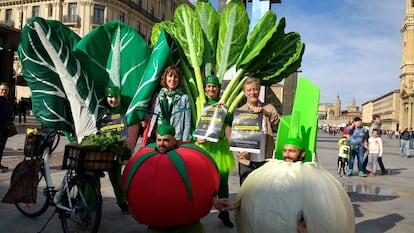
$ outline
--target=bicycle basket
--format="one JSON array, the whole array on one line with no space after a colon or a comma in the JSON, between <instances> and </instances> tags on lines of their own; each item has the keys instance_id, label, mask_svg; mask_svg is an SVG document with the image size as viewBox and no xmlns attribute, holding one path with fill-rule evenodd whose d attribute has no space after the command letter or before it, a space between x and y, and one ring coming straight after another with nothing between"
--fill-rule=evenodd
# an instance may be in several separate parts
<instances>
[{"instance_id":1,"label":"bicycle basket","mask_svg":"<svg viewBox=\"0 0 414 233\"><path fill-rule=\"evenodd\" d=\"M69 144L65 146L64 158L63 162L62 169L71 169L85 171L105 171L111 169L113 165L116 160L116 154L110 151L101 151L97 146L73 144Z\"/></svg>"}]
</instances>

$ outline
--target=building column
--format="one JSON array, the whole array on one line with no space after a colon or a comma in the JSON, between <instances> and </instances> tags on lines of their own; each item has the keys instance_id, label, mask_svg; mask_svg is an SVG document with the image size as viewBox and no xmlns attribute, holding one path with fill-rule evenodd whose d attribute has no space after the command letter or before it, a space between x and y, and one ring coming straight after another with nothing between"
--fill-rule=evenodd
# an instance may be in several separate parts
<instances>
[{"instance_id":1,"label":"building column","mask_svg":"<svg viewBox=\"0 0 414 233\"><path fill-rule=\"evenodd\" d=\"M406 128L407 126L409 130L412 126L413 128L412 119L413 119L412 114L413 114L412 111L412 105L413 103L411 99L407 104L406 110L407 112L407 121Z\"/></svg>"}]
</instances>

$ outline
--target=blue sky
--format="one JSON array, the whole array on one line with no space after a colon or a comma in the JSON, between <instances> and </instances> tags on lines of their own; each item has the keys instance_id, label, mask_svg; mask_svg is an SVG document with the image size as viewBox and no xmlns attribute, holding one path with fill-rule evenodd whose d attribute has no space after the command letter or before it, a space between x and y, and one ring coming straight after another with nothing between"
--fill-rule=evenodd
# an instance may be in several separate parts
<instances>
[{"instance_id":1,"label":"blue sky","mask_svg":"<svg viewBox=\"0 0 414 233\"><path fill-rule=\"evenodd\" d=\"M279 17L286 17L286 32L294 31L299 32L306 47L299 76L304 76L319 86L321 90L320 103L334 103L339 92L342 103L342 110L351 104L353 97L359 107L366 102L398 89L400 84L399 80L401 61L401 47L402 41L400 31L405 14L405 0L383 0L379 1L365 0L282 0L282 4L273 4L272 9Z\"/></svg>"}]
</instances>

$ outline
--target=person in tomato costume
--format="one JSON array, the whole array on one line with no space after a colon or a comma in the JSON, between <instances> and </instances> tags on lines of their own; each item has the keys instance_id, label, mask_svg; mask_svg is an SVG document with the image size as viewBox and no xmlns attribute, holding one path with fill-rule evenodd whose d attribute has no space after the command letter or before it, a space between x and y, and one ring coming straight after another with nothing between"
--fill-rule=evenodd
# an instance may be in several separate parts
<instances>
[{"instance_id":1,"label":"person in tomato costume","mask_svg":"<svg viewBox=\"0 0 414 233\"><path fill-rule=\"evenodd\" d=\"M156 142L148 145L137 152L127 163L122 176L122 185L131 214L138 222L148 225L148 233L155 233L168 232L179 233L183 232L200 233L205 232L200 220L209 213L213 205L219 210L218 201L219 173L213 158L204 150L192 144L176 144L174 127L170 125L160 125L157 129Z\"/></svg>"}]
</instances>

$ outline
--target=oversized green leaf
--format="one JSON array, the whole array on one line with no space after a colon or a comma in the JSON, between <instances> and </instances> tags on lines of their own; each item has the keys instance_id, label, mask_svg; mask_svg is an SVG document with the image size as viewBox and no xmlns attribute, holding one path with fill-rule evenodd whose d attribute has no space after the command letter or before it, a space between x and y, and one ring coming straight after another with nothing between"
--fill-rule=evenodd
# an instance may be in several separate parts
<instances>
[{"instance_id":1,"label":"oversized green leaf","mask_svg":"<svg viewBox=\"0 0 414 233\"><path fill-rule=\"evenodd\" d=\"M242 2L233 0L229 2L223 10L221 14L218 38L217 51L216 49L217 57L217 67L216 65L218 79L219 78L221 82L225 73L229 68L235 64L243 48L246 43L249 29L249 20L248 15Z\"/></svg>"},{"instance_id":2,"label":"oversized green leaf","mask_svg":"<svg viewBox=\"0 0 414 233\"><path fill-rule=\"evenodd\" d=\"M174 16L174 38L177 40L186 56L189 63L193 68L195 76L195 79L197 86L198 93L204 93L203 82L200 67L202 63L203 56L204 50L204 41L200 23L191 8L187 5L183 4L178 7L175 11ZM206 101L204 95L198 95L196 102L197 112L201 113L203 107Z\"/></svg>"},{"instance_id":3,"label":"oversized green leaf","mask_svg":"<svg viewBox=\"0 0 414 233\"><path fill-rule=\"evenodd\" d=\"M305 45L301 42L299 33L290 32L284 36L284 46L276 51L272 57L266 65L259 72L255 73L255 77L261 78L263 85L271 85L279 82L283 79L287 77L291 74L297 71L300 66L305 47Z\"/></svg>"},{"instance_id":4,"label":"oversized green leaf","mask_svg":"<svg viewBox=\"0 0 414 233\"><path fill-rule=\"evenodd\" d=\"M219 26L220 20L220 16L212 5L209 1L197 1L195 9L195 13L198 18L201 28L203 32L204 44L204 54L203 58L204 68L204 76L206 77L214 73L216 61L216 53L218 33Z\"/></svg>"},{"instance_id":5,"label":"oversized green leaf","mask_svg":"<svg viewBox=\"0 0 414 233\"><path fill-rule=\"evenodd\" d=\"M77 43L81 40L80 36L59 21L53 20L48 20L46 22L51 26L49 27L53 28L63 41L65 45L72 49L76 46Z\"/></svg>"},{"instance_id":6,"label":"oversized green leaf","mask_svg":"<svg viewBox=\"0 0 414 233\"><path fill-rule=\"evenodd\" d=\"M147 67L148 59L151 53L151 49L147 46L146 42L134 28L120 21L112 21L96 28L90 32L77 44L76 48L86 53L94 64L100 68L92 70L95 76L91 77L102 85L103 90L109 86L120 86L122 99L121 104L126 109L129 105L133 96L135 95L143 74ZM127 118L128 125L137 123L131 120L130 114ZM109 79L106 78L108 73Z\"/></svg>"},{"instance_id":7,"label":"oversized green leaf","mask_svg":"<svg viewBox=\"0 0 414 233\"><path fill-rule=\"evenodd\" d=\"M138 122L144 119L145 114L149 107L151 99L153 96L157 87L159 84L160 78L164 70L171 62L171 56L169 44L165 35L163 29L160 33L157 43L153 47L151 55L149 56L148 61L145 65L145 69L140 79L135 92L132 97L132 101L129 106L126 113L127 119L130 124ZM145 109L146 111L142 111Z\"/></svg>"},{"instance_id":8,"label":"oversized green leaf","mask_svg":"<svg viewBox=\"0 0 414 233\"><path fill-rule=\"evenodd\" d=\"M246 75L254 76L258 71L262 71L264 66L266 66L273 57L285 46L288 41L284 40L284 31L286 23L284 18L282 18L272 27L271 32L273 33L266 34L267 39L261 41L260 50L256 50L256 54L254 61L252 58L250 61L246 59L244 63L238 64L239 68L245 69Z\"/></svg>"},{"instance_id":9,"label":"oversized green leaf","mask_svg":"<svg viewBox=\"0 0 414 233\"><path fill-rule=\"evenodd\" d=\"M157 43L160 36L162 30L169 35L169 36L174 37L175 33L174 30L174 26L173 22L169 21L163 21L153 25L150 41L151 39L151 44L153 47Z\"/></svg>"},{"instance_id":10,"label":"oversized green leaf","mask_svg":"<svg viewBox=\"0 0 414 233\"><path fill-rule=\"evenodd\" d=\"M175 10L174 17L174 36L179 42L184 51L191 66L195 67L199 67L202 63L204 48L204 42L201 28L200 23L194 13L192 9L186 4L182 4Z\"/></svg>"},{"instance_id":11,"label":"oversized green leaf","mask_svg":"<svg viewBox=\"0 0 414 233\"><path fill-rule=\"evenodd\" d=\"M259 21L255 26L246 43L237 61L237 69L244 66L249 63L259 55L262 51L265 46L272 37L277 28L276 21L276 15L274 12L269 10ZM272 51L264 51L268 54ZM261 56L259 60L264 60Z\"/></svg>"},{"instance_id":12,"label":"oversized green leaf","mask_svg":"<svg viewBox=\"0 0 414 233\"><path fill-rule=\"evenodd\" d=\"M99 116L103 114L104 110L100 104L101 99L95 94L95 82L88 78L88 74L79 61L72 52L71 48L67 46L57 32L43 18L33 17L24 28L22 32L21 43L19 47L19 54L23 69L23 76L28 82L31 89L35 114L37 119L43 124L51 128L74 132L79 142L85 136L96 132L96 122ZM79 89L83 91L76 91Z\"/></svg>"}]
</instances>

